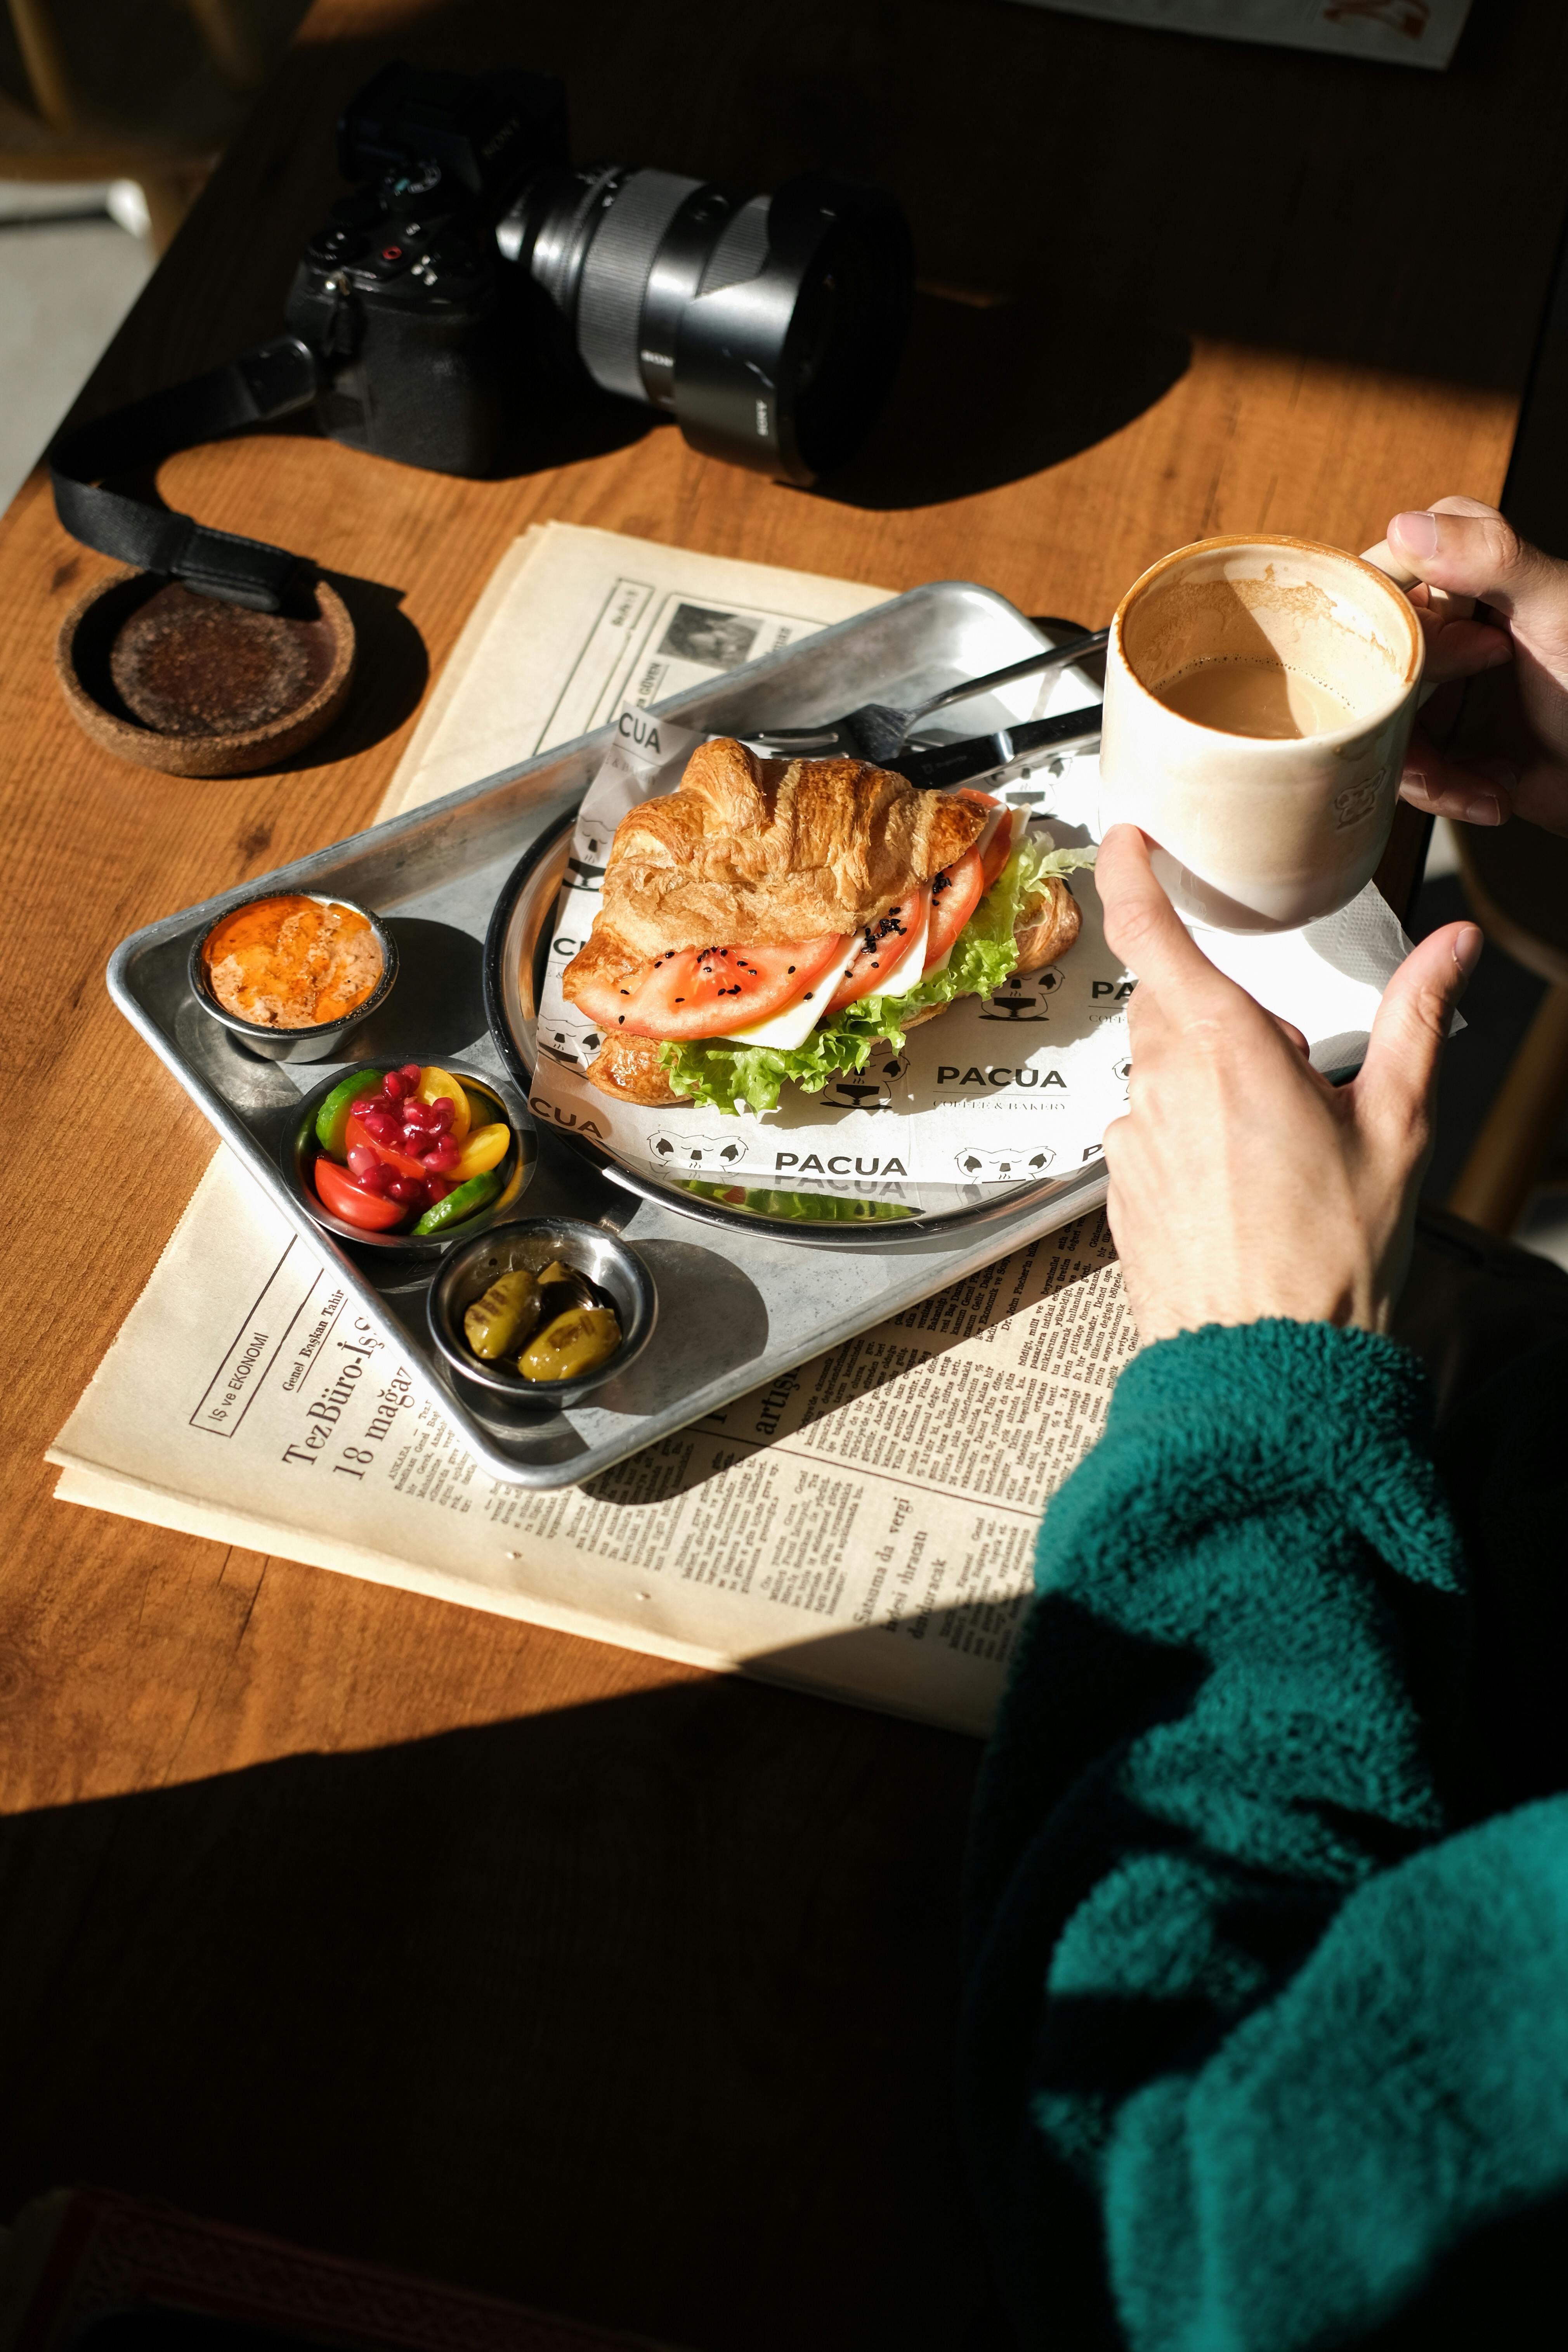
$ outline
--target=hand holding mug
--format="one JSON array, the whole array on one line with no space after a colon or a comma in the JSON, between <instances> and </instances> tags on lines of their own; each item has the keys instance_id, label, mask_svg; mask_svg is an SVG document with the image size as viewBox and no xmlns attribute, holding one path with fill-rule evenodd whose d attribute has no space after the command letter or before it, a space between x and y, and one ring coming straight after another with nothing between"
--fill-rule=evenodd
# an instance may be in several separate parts
<instances>
[{"instance_id":1,"label":"hand holding mug","mask_svg":"<svg viewBox=\"0 0 1568 2352\"><path fill-rule=\"evenodd\" d=\"M1451 1013L1482 945L1476 925L1456 922L1423 940L1394 975L1378 1010L1363 1066L1352 1081L1336 1088L1309 1066L1304 1040L1213 967L1183 925L1155 876L1143 834L1126 824L1107 833L1096 867L1108 940L1139 978L1130 1008L1131 1110L1105 1131L1110 1218L1132 1314L1144 1344L1210 1323L1237 1326L1269 1317L1384 1330L1406 1267L1418 1180L1428 1151L1436 1075Z\"/></svg>"},{"instance_id":2,"label":"hand holding mug","mask_svg":"<svg viewBox=\"0 0 1568 2352\"><path fill-rule=\"evenodd\" d=\"M1427 679L1470 680L1460 714L1458 694L1436 695L1411 742L1401 786L1402 796L1422 811L1472 824L1495 824L1516 814L1550 831L1568 835L1568 564L1521 541L1497 509L1468 498L1447 496L1426 510L1397 514L1388 526L1387 546L1419 579L1409 593L1426 635Z\"/></svg>"}]
</instances>

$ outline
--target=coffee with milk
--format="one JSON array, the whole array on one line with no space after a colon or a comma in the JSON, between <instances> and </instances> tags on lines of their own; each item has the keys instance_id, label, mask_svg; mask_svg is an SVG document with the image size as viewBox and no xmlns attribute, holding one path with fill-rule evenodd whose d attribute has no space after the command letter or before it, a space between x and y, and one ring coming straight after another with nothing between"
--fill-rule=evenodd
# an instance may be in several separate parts
<instances>
[{"instance_id":1,"label":"coffee with milk","mask_svg":"<svg viewBox=\"0 0 1568 2352\"><path fill-rule=\"evenodd\" d=\"M1116 614L1108 647L1100 764L1103 823L1133 822L1152 839L1155 870L1184 914L1223 929L1268 931L1292 929L1344 907L1370 880L1388 835L1421 677L1425 644L1414 609L1387 575L1349 552L1283 537L1205 541L1164 558L1132 585Z\"/></svg>"},{"instance_id":2,"label":"coffee with milk","mask_svg":"<svg viewBox=\"0 0 1568 2352\"><path fill-rule=\"evenodd\" d=\"M1202 661L1158 687L1157 697L1166 707L1195 723L1228 733L1260 738L1298 739L1343 726L1355 715L1352 704L1325 682L1284 666L1237 658Z\"/></svg>"}]
</instances>

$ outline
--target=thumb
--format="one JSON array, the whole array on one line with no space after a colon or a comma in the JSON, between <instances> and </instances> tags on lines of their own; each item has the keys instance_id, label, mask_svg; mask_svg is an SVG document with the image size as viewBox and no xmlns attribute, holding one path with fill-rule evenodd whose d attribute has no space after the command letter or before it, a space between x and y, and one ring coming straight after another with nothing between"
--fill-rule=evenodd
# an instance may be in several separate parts
<instances>
[{"instance_id":1,"label":"thumb","mask_svg":"<svg viewBox=\"0 0 1568 2352\"><path fill-rule=\"evenodd\" d=\"M1473 499L1454 497L1437 500L1430 509L1405 511L1392 518L1387 533L1388 545L1429 586L1486 603L1504 615L1528 617L1529 608L1548 597L1560 608L1568 597L1568 566L1521 540L1500 511Z\"/></svg>"},{"instance_id":2,"label":"thumb","mask_svg":"<svg viewBox=\"0 0 1568 2352\"><path fill-rule=\"evenodd\" d=\"M1374 1019L1366 1055L1351 1090L1360 1117L1400 1137L1415 1136L1424 1147L1438 1065L1454 1010L1479 960L1484 940L1474 923L1455 923L1430 935L1411 951L1390 980Z\"/></svg>"}]
</instances>

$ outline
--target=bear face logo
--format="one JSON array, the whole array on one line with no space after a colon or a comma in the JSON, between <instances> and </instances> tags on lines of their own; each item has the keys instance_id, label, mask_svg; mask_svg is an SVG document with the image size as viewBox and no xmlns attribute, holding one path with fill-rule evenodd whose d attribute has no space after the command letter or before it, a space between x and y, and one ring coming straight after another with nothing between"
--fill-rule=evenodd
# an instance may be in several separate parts
<instances>
[{"instance_id":1,"label":"bear face logo","mask_svg":"<svg viewBox=\"0 0 1568 2352\"><path fill-rule=\"evenodd\" d=\"M882 1060L874 1058L862 1072L842 1071L831 1079L816 1099L824 1107L847 1109L876 1110L893 1107L893 1083L902 1076L907 1064L901 1056L884 1053Z\"/></svg>"},{"instance_id":2,"label":"bear face logo","mask_svg":"<svg viewBox=\"0 0 1568 2352\"><path fill-rule=\"evenodd\" d=\"M570 1066L585 1067L601 1048L602 1037L596 1027L564 1021L552 1024L541 1023L538 1034L539 1047L554 1060Z\"/></svg>"},{"instance_id":3,"label":"bear face logo","mask_svg":"<svg viewBox=\"0 0 1568 2352\"><path fill-rule=\"evenodd\" d=\"M1006 1022L1015 1025L1029 1022L1042 1022L1049 1019L1047 999L1063 985L1064 976L1055 966L1045 970L1026 975L1014 974L981 1008L980 1019Z\"/></svg>"},{"instance_id":4,"label":"bear face logo","mask_svg":"<svg viewBox=\"0 0 1568 2352\"><path fill-rule=\"evenodd\" d=\"M969 1183L1020 1181L1045 1173L1057 1155L1049 1147L1039 1147L1031 1151L1021 1146L1009 1150L964 1150L956 1157L961 1176Z\"/></svg>"},{"instance_id":5,"label":"bear face logo","mask_svg":"<svg viewBox=\"0 0 1568 2352\"><path fill-rule=\"evenodd\" d=\"M701 1171L733 1167L745 1157L745 1140L734 1136L724 1137L702 1136L677 1131L662 1131L648 1138L647 1150L655 1163L679 1172L696 1173Z\"/></svg>"}]
</instances>

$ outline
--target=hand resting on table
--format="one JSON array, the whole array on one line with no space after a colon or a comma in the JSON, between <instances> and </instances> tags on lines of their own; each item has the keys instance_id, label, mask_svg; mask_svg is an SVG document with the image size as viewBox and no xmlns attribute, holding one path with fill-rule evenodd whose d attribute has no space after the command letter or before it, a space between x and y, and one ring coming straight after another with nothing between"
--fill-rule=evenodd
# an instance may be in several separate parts
<instances>
[{"instance_id":1,"label":"hand resting on table","mask_svg":"<svg viewBox=\"0 0 1568 2352\"><path fill-rule=\"evenodd\" d=\"M1363 1068L1353 1081L1335 1088L1310 1067L1301 1034L1274 1017L1209 962L1182 924L1152 871L1143 834L1121 824L1108 832L1096 867L1108 940L1139 979L1130 1007L1131 1111L1106 1130L1110 1219L1135 1322L1144 1343L1208 1324L1239 1325L1271 1317L1384 1330L1407 1263L1417 1182L1430 1146L1432 1097L1450 1015L1481 950L1477 926L1456 922L1423 940L1394 975L1377 1013Z\"/></svg>"},{"instance_id":2,"label":"hand resting on table","mask_svg":"<svg viewBox=\"0 0 1568 2352\"><path fill-rule=\"evenodd\" d=\"M1436 694L1411 744L1401 786L1403 797L1423 811L1473 824L1496 824L1517 814L1550 831L1568 835L1568 563L1521 541L1497 509L1466 497L1446 497L1427 509L1396 515L1388 526L1387 541L1424 583L1410 592L1427 638L1426 677L1440 681L1471 680L1460 714L1458 692Z\"/></svg>"}]
</instances>

